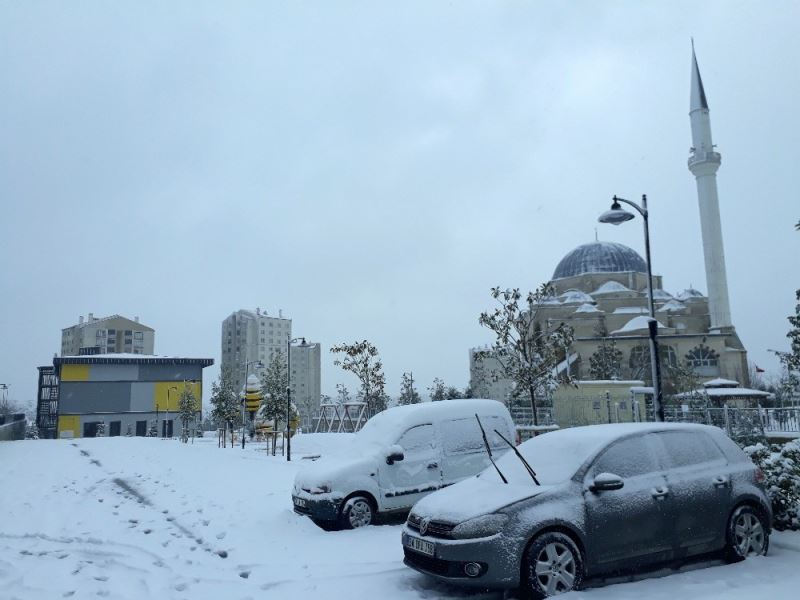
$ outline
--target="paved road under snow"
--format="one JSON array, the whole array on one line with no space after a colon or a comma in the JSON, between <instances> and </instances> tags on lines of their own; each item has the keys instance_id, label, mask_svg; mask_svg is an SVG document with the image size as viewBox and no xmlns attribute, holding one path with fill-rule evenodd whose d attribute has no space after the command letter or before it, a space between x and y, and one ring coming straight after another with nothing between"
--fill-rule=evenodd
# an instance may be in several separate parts
<instances>
[{"instance_id":1,"label":"paved road under snow","mask_svg":"<svg viewBox=\"0 0 800 600\"><path fill-rule=\"evenodd\" d=\"M289 490L300 459L288 464L280 457L270 457L259 447L218 449L209 438L193 445L155 439L117 438L0 443L0 460L4 474L0 495L0 593L1 599L112 598L140 600L144 597L195 600L286 599L320 597L330 600L359 598L404 599L463 598L501 598L502 594L469 592L436 583L403 567L398 525L371 527L361 531L323 532L306 519L292 514ZM710 599L795 598L800 582L800 534L786 533L773 536L771 555L739 565L708 564L673 575L593 588L564 598L611 599ZM293 444L299 452L331 441L307 435Z\"/></svg>"}]
</instances>

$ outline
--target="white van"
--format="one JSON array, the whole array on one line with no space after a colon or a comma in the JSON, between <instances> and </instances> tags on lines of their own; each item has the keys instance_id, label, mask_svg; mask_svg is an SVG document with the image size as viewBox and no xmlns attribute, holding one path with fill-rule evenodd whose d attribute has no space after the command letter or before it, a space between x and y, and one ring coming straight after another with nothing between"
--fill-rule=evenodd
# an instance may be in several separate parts
<instances>
[{"instance_id":1,"label":"white van","mask_svg":"<svg viewBox=\"0 0 800 600\"><path fill-rule=\"evenodd\" d=\"M515 444L515 428L509 413L504 405L494 400L470 399L415 404L388 409L371 418L340 454L323 457L301 470L296 476L293 492L294 511L307 516L324 528L352 528L370 525L378 514L407 511L425 495L478 473L490 464L476 415L480 418L493 455L498 457L511 449L496 432Z\"/></svg>"}]
</instances>

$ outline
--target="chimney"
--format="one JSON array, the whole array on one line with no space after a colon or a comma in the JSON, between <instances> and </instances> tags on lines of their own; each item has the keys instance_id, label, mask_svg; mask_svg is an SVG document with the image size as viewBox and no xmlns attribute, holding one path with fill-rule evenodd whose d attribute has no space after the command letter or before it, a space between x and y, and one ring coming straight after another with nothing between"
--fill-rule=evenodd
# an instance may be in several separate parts
<instances>
[{"instance_id":1,"label":"chimney","mask_svg":"<svg viewBox=\"0 0 800 600\"><path fill-rule=\"evenodd\" d=\"M283 318L282 315L282 309L279 309L279 318Z\"/></svg>"},{"instance_id":2,"label":"chimney","mask_svg":"<svg viewBox=\"0 0 800 600\"><path fill-rule=\"evenodd\" d=\"M139 316L134 316L134 321L137 323L139 323Z\"/></svg>"},{"instance_id":3,"label":"chimney","mask_svg":"<svg viewBox=\"0 0 800 600\"><path fill-rule=\"evenodd\" d=\"M84 320L83 315L80 315L79 317L79 321L78 323L79 325L83 324Z\"/></svg>"},{"instance_id":4,"label":"chimney","mask_svg":"<svg viewBox=\"0 0 800 600\"><path fill-rule=\"evenodd\" d=\"M257 307L256 312L257 316L260 316L261 314L260 307Z\"/></svg>"},{"instance_id":5,"label":"chimney","mask_svg":"<svg viewBox=\"0 0 800 600\"><path fill-rule=\"evenodd\" d=\"M87 321L90 323L94 321L95 319L93 313L89 312L91 313L88 313L88 317Z\"/></svg>"}]
</instances>

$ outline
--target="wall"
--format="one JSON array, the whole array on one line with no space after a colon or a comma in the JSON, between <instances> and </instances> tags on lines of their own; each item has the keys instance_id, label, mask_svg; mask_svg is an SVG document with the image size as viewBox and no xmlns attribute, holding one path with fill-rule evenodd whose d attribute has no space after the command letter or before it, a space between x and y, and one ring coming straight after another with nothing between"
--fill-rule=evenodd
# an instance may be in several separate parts
<instances>
[{"instance_id":1,"label":"wall","mask_svg":"<svg viewBox=\"0 0 800 600\"><path fill-rule=\"evenodd\" d=\"M4 417L0 417L2 424L0 424L0 441L7 441L20 440L24 439L27 425L24 413L15 415L8 415Z\"/></svg>"}]
</instances>

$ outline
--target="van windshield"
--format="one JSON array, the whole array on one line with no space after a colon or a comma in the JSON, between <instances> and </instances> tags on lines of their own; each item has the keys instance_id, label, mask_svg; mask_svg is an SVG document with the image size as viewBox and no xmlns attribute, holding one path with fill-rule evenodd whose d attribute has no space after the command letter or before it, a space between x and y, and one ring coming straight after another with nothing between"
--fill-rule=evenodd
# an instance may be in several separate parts
<instances>
[{"instance_id":1,"label":"van windshield","mask_svg":"<svg viewBox=\"0 0 800 600\"><path fill-rule=\"evenodd\" d=\"M355 434L354 443L361 445L372 445L387 446L395 443L402 432L398 426L396 415L393 417L390 411L383 411L370 418L360 430Z\"/></svg>"}]
</instances>

